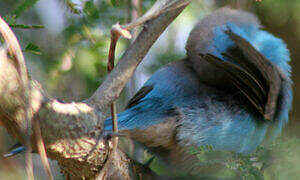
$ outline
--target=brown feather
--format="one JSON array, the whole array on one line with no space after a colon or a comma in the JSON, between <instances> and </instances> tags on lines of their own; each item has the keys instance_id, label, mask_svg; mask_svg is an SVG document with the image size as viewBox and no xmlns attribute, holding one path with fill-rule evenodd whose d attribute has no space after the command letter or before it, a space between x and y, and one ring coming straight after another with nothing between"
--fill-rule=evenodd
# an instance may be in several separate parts
<instances>
[{"instance_id":1,"label":"brown feather","mask_svg":"<svg viewBox=\"0 0 300 180\"><path fill-rule=\"evenodd\" d=\"M252 46L248 41L241 37L231 31L226 31L226 32L231 39L235 42L236 46L240 49L244 56L245 57L244 66L253 67L250 69L255 69L255 72L250 73L256 75L258 75L253 73L258 72L260 72L257 74L261 74L262 78L265 82L266 84L267 99L265 105L264 114L264 118L268 120L272 120L274 117L276 111L276 107L278 96L280 92L281 82L280 72L279 72L277 67L263 55Z\"/></svg>"},{"instance_id":2,"label":"brown feather","mask_svg":"<svg viewBox=\"0 0 300 180\"><path fill-rule=\"evenodd\" d=\"M257 83L249 73L238 66L229 62L226 62L212 55L209 54L207 55L202 56L202 58L219 68L224 70L229 76L230 80L234 86L240 90L255 107L258 111L259 113L263 115L264 105L264 101L265 97L264 97L262 92L260 92Z\"/></svg>"},{"instance_id":3,"label":"brown feather","mask_svg":"<svg viewBox=\"0 0 300 180\"><path fill-rule=\"evenodd\" d=\"M139 101L147 95L153 88L153 86L145 86L141 88L128 103L128 106L127 104L126 109L130 108L134 106L139 103Z\"/></svg>"},{"instance_id":4,"label":"brown feather","mask_svg":"<svg viewBox=\"0 0 300 180\"><path fill-rule=\"evenodd\" d=\"M248 41L241 37L231 31L226 31L226 34L234 41L235 45L234 47L227 50L227 52L222 54L225 57L231 60L231 62L222 60L217 57L210 54L199 54L203 59L219 68L224 70L229 76L230 79L234 86L240 90L246 97L250 102L266 120L272 120L275 114L278 96L280 92L281 80L280 73L277 67L263 55L252 46Z\"/></svg>"}]
</instances>

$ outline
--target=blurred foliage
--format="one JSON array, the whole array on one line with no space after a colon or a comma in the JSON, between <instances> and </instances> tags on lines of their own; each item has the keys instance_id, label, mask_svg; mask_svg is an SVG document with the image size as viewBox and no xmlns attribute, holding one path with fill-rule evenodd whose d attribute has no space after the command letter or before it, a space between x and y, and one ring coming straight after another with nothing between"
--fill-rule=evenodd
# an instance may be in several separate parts
<instances>
[{"instance_id":1,"label":"blurred foliage","mask_svg":"<svg viewBox=\"0 0 300 180\"><path fill-rule=\"evenodd\" d=\"M299 162L300 164L300 158L299 154L300 150L300 139L296 138L278 138L277 140L270 144L263 146L259 146L256 151L250 154L243 154L226 151L215 151L212 146L191 147L188 153L194 155L198 158L198 162L192 162L196 164L191 164L188 166L199 166L205 171L200 173L200 177L211 179L231 179L254 180L263 180L261 179L270 180L295 180L299 179L300 171ZM163 162L156 158L152 161L153 155L149 154L147 157L145 163L151 162L150 166L156 173L171 177L175 179L180 179L186 176L182 172L167 168ZM199 179L195 177L188 177L191 179Z\"/></svg>"},{"instance_id":2,"label":"blurred foliage","mask_svg":"<svg viewBox=\"0 0 300 180\"><path fill-rule=\"evenodd\" d=\"M41 54L40 49L38 46L32 43L29 43L25 48L24 52L25 51L26 52L30 52L36 54Z\"/></svg>"},{"instance_id":3,"label":"blurred foliage","mask_svg":"<svg viewBox=\"0 0 300 180\"><path fill-rule=\"evenodd\" d=\"M98 1L90 0L77 1L67 0L58 0L57 2L67 7L64 13L66 23L60 34L53 38L46 29L37 33L52 39L42 39L42 37L35 36L33 31L37 28L43 28L43 25L28 25L24 23L18 23L19 21L23 22L33 18L33 22L42 23L41 19L37 18L40 14L32 9L39 0L18 0L14 2L10 1L4 2L0 1L0 7L9 7L10 11L5 14L0 13L12 28L29 29L33 29L30 33L15 31L23 36L21 44L25 42L25 47L24 52L29 52L35 55L26 54L32 62L33 69L38 69L44 72L45 77L39 77L33 76L42 82L50 94L66 100L80 100L90 96L101 83L106 74L106 62L110 37L110 27L117 22L123 24L129 21L131 6L127 3L131 1L109 0ZM118 48L116 53L118 58L128 44L125 40L121 40L118 44ZM152 0L145 0L142 7L144 12L155 2ZM73 82L73 86L69 86L69 82L74 80L78 82ZM56 88L60 87L61 91L57 93ZM34 62L39 59L38 65ZM20 17L23 13L25 16Z\"/></svg>"},{"instance_id":4,"label":"blurred foliage","mask_svg":"<svg viewBox=\"0 0 300 180\"><path fill-rule=\"evenodd\" d=\"M75 3L71 0L62 0L66 5L71 12L75 14L80 14L80 10L78 8L76 3Z\"/></svg>"},{"instance_id":5,"label":"blurred foliage","mask_svg":"<svg viewBox=\"0 0 300 180\"><path fill-rule=\"evenodd\" d=\"M11 14L12 14L16 17L14 18L17 18L23 13L34 6L39 0L24 0L20 2L15 9Z\"/></svg>"},{"instance_id":6,"label":"blurred foliage","mask_svg":"<svg viewBox=\"0 0 300 180\"><path fill-rule=\"evenodd\" d=\"M258 147L255 152L248 154L243 154L226 151L215 151L213 147L209 145L198 147L191 147L187 153L194 155L198 160L198 162L193 161L192 164L187 165L192 167L200 166L201 170L200 177L210 179L232 179L255 180L263 180L261 179L270 180L295 180L299 179L300 171L299 162L300 164L300 158L299 154L300 150L300 139L296 138L279 138L270 144ZM151 161L150 167L158 174L171 177L175 179L180 179L187 176L178 170L175 172L173 168L169 168L158 158L152 159L154 154L147 154L145 164ZM196 177L189 177L189 179L199 179Z\"/></svg>"},{"instance_id":7,"label":"blurred foliage","mask_svg":"<svg viewBox=\"0 0 300 180\"><path fill-rule=\"evenodd\" d=\"M255 152L247 155L238 153L228 152L213 151L213 148L209 146L207 147L191 148L190 153L191 153L197 156L202 166L216 164L221 164L226 168L216 170L214 175L220 178L256 180L259 179L273 180L276 179L284 179L295 180L299 178L300 167L298 165L300 162L299 151L300 153L300 139L296 138L291 138L289 139L278 139L273 143L263 147L258 147Z\"/></svg>"},{"instance_id":8,"label":"blurred foliage","mask_svg":"<svg viewBox=\"0 0 300 180\"><path fill-rule=\"evenodd\" d=\"M110 38L110 27L117 22L124 24L130 21L132 8L130 4L131 0L0 0L0 14L14 30L25 53L26 61L33 78L41 82L47 92L52 96L68 101L81 100L90 96L101 83L106 75L106 63ZM238 176L244 179L296 179L300 177L299 160L300 144L299 139L293 137L300 137L299 125L300 111L295 111L300 105L300 76L300 64L297 60L300 56L300 0L263 0L259 2L252 0L230 0L226 1L208 0L199 1L195 0L171 26L162 36L151 50L139 69L147 77L163 65L185 57L184 45L189 32L197 20L220 6L228 5L253 11L258 15L267 30L284 39L291 51L295 97L294 102L294 109L291 115L289 126L284 133L285 140L278 140L274 144L259 148L253 154L244 155L227 152L214 152L211 146L194 149L189 152L196 154L202 164L222 163L226 167L215 174L219 177L233 177ZM8 177L5 179L22 179L25 171L21 168L24 163L22 156L18 159L0 159L0 177ZM5 132L1 130L2 136L0 153L6 150L13 142L12 138L8 137ZM130 42L122 38L118 44L116 57L118 60ZM142 13L151 7L155 0L142 0ZM167 170L160 166L154 161L151 165L157 172L165 174ZM119 106L123 107L129 97L124 92L119 99ZM41 168L37 171L44 172ZM50 7L51 3L56 5Z\"/></svg>"}]
</instances>

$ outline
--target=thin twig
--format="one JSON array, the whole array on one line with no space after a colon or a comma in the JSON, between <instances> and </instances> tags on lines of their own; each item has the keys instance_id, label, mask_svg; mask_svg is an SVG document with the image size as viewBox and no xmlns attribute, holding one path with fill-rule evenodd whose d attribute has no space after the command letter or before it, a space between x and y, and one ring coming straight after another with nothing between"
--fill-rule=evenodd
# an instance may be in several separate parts
<instances>
[{"instance_id":1,"label":"thin twig","mask_svg":"<svg viewBox=\"0 0 300 180\"><path fill-rule=\"evenodd\" d=\"M112 70L113 70L115 61L115 50L117 42L121 35L118 29L115 29L113 26L111 33L111 43L109 51L108 61L107 68L109 74ZM114 100L111 105L111 110L113 129L113 133L118 133L118 125L117 118L116 105ZM118 137L113 137L113 147L112 152L110 156L114 156L115 151L116 152L118 141Z\"/></svg>"},{"instance_id":2,"label":"thin twig","mask_svg":"<svg viewBox=\"0 0 300 180\"><path fill-rule=\"evenodd\" d=\"M32 152L31 135L31 122L32 116L30 106L31 108L31 102L29 98L29 95L27 95L27 99L25 96L25 102L26 108L25 106L26 120L26 127L25 131L26 137L25 142L26 152L25 156L26 162L26 170L28 178L28 180L34 180L33 166L32 159ZM26 92L30 92L31 88L26 89L29 90Z\"/></svg>"},{"instance_id":3,"label":"thin twig","mask_svg":"<svg viewBox=\"0 0 300 180\"><path fill-rule=\"evenodd\" d=\"M118 24L112 27L111 34L111 40L110 45L108 58L107 69L108 73L109 73L113 70L115 61L115 51L118 39L119 39L121 35L122 35L129 38L130 37L131 39L131 37L130 33L126 31L124 33L123 31ZM105 176L106 171L110 164L112 162L117 149L118 142L118 138L119 137L115 136L113 137L112 138L112 149L108 156L108 158L100 173L97 177L96 179L99 179ZM118 133L118 126L117 117L116 106L115 101L113 101L110 108L111 108L111 112L113 129L113 133Z\"/></svg>"},{"instance_id":4,"label":"thin twig","mask_svg":"<svg viewBox=\"0 0 300 180\"><path fill-rule=\"evenodd\" d=\"M49 163L46 152L44 144L42 137L41 131L38 119L37 118L33 118L33 130L35 134L36 141L38 153L40 154L41 159L42 163L47 175L49 180L54 180Z\"/></svg>"}]
</instances>

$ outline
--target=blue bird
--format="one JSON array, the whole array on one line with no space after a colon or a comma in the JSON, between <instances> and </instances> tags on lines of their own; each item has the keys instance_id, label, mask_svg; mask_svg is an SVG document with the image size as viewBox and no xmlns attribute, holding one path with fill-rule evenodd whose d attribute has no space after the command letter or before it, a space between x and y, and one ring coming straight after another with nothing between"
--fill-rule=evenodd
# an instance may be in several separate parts
<instances>
[{"instance_id":1,"label":"blue bird","mask_svg":"<svg viewBox=\"0 0 300 180\"><path fill-rule=\"evenodd\" d=\"M263 30L257 18L252 13L226 8L222 8L201 20L191 32L186 45L187 55L185 59L173 62L163 67L152 75L152 76L129 102L126 110L118 114L118 124L120 132L126 134L134 140L143 144L154 151L162 152L161 156L173 165L189 162L194 158L187 151L189 147L212 146L214 150L223 150L241 153L251 153L261 144L266 141L272 140L279 135L283 127L288 121L288 113L291 108L292 98L292 92L290 75L291 69L289 63L289 52L284 42L280 39ZM105 123L105 131L112 132L111 119L107 119Z\"/></svg>"},{"instance_id":2,"label":"blue bird","mask_svg":"<svg viewBox=\"0 0 300 180\"><path fill-rule=\"evenodd\" d=\"M241 153L251 153L261 144L266 141L272 140L277 137L288 120L288 113L291 108L292 98L292 82L290 78L291 69L289 63L290 59L288 50L284 42L280 39L263 30L258 19L252 13L226 8L222 8L209 15L199 22L191 32L186 45L187 58L170 63L154 73L151 77L129 102L126 110L118 114L118 121L119 131L129 136L134 140L157 152L171 164L176 165L182 163L186 165L196 159L186 151L189 147L212 146L215 151L223 150ZM104 121L105 132L112 132L111 119Z\"/></svg>"}]
</instances>

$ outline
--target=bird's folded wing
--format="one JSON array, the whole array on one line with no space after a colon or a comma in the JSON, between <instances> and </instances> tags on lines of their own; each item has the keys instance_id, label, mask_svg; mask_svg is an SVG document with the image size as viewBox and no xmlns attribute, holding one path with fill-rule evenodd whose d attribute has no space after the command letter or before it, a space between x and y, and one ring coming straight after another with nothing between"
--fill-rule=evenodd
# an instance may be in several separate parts
<instances>
[{"instance_id":1,"label":"bird's folded wing","mask_svg":"<svg viewBox=\"0 0 300 180\"><path fill-rule=\"evenodd\" d=\"M126 107L126 109L130 108L139 103L139 101L147 95L153 88L153 86L145 86L143 87L135 94L133 98L131 98Z\"/></svg>"},{"instance_id":2,"label":"bird's folded wing","mask_svg":"<svg viewBox=\"0 0 300 180\"><path fill-rule=\"evenodd\" d=\"M276 112L276 106L281 84L281 78L280 73L277 67L273 64L263 55L252 46L248 41L236 34L231 31L226 31L226 33L234 43L235 45L222 54L225 58L229 59L231 61L226 61L222 60L215 56L210 54L199 54L205 60L219 68L224 70L228 74L233 85L239 89L247 98L251 103L263 117L267 120L272 120Z\"/></svg>"}]
</instances>

